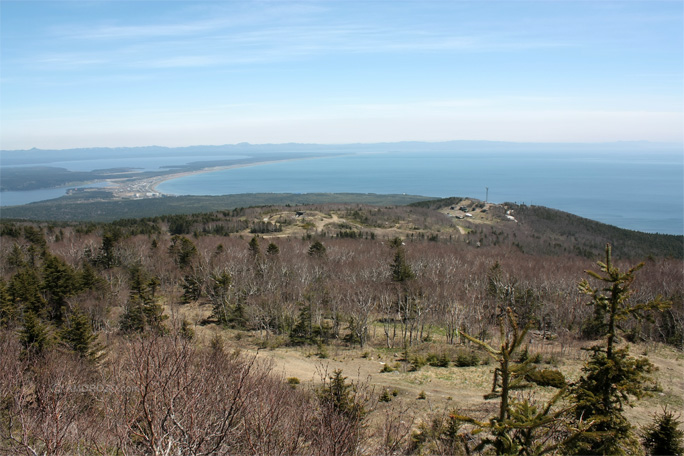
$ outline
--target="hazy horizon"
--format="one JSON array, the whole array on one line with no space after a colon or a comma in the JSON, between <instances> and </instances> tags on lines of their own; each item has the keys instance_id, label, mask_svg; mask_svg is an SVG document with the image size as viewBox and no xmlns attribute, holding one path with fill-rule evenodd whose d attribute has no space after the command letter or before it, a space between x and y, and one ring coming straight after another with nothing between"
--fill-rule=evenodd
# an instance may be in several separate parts
<instances>
[{"instance_id":1,"label":"hazy horizon","mask_svg":"<svg viewBox=\"0 0 684 456\"><path fill-rule=\"evenodd\" d=\"M579 146L583 147L590 146L606 147L613 146L633 146L638 145L674 148L679 152L679 148L684 147L684 140L680 142L674 141L655 141L641 140L619 141L589 142L553 142L541 141L537 142L531 141L501 141L470 139L459 139L457 140L429 141L410 140L402 141L329 143L294 142L282 143L252 143L248 142L217 144L192 144L176 146L165 146L157 144L147 144L127 146L87 146L61 149L32 147L27 149L0 149L3 152L29 152L34 151L47 152L100 150L161 149L171 151L181 151L185 149L220 148L225 147L238 149L242 147L284 147L293 146L330 148L331 147L380 147L396 145L446 145L456 143L478 145L523 146Z\"/></svg>"},{"instance_id":2,"label":"hazy horizon","mask_svg":"<svg viewBox=\"0 0 684 456\"><path fill-rule=\"evenodd\" d=\"M553 2L423 1L349 3L340 1L212 2L160 1L144 2L10 1L0 3L0 121L0 150L142 147L152 144L164 147L182 147L201 144L340 144L414 141L435 142L463 140L547 143L595 143L621 141L681 142L684 137L684 53L682 48L684 4L678 1Z\"/></svg>"}]
</instances>

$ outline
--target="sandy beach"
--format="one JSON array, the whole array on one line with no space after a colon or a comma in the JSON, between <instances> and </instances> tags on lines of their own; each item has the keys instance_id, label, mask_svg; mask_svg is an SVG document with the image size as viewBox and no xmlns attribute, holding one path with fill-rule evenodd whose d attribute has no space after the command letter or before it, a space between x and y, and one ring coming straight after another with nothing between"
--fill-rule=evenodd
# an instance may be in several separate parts
<instances>
[{"instance_id":1,"label":"sandy beach","mask_svg":"<svg viewBox=\"0 0 684 456\"><path fill-rule=\"evenodd\" d=\"M110 188L114 196L118 198L143 198L165 196L174 196L157 190L158 185L166 181L188 176L232 169L264 165L276 163L336 157L340 155L332 155L330 156L317 156L302 158L291 158L279 160L258 161L250 163L244 163L232 165L212 167L189 171L167 174L159 176L130 181L130 180L114 179L106 181L113 186Z\"/></svg>"}]
</instances>

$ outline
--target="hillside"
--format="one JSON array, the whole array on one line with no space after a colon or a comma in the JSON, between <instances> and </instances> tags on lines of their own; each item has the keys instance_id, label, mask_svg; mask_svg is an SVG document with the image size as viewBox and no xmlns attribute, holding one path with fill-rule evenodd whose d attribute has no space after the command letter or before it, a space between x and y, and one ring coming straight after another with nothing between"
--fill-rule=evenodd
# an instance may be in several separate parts
<instances>
[{"instance_id":1,"label":"hillside","mask_svg":"<svg viewBox=\"0 0 684 456\"><path fill-rule=\"evenodd\" d=\"M158 440L190 454L196 447L208 454L465 454L464 441L472 448L488 431L477 433L471 423L453 418L462 414L484 423L497 412L503 388L492 378L500 363L464 336L478 337L494 348L501 345L499 324L505 306L527 329L511 361L530 369L511 396L513 406L527 399L540 404L565 391L557 388L582 381L591 347L605 342L604 313L591 311L591 297L579 292L578 283L588 275L606 255L604 239L614 240L613 266L624 272L641 261L645 265L627 283L633 293L625 300L641 308L660 303L644 320L623 319L618 346L636 356L649 377L640 377L637 390L649 393L623 412L636 432L664 407L683 408L684 284L680 237L628 232L543 208L487 203L465 197L403 205L330 203L264 206L98 222L1 221L0 237L0 452L11 454L35 449L58 448L55 454L155 453ZM562 393L549 422L550 442L561 443L555 429L571 431L573 398ZM512 338L512 324L502 330Z\"/></svg>"},{"instance_id":2,"label":"hillside","mask_svg":"<svg viewBox=\"0 0 684 456\"><path fill-rule=\"evenodd\" d=\"M324 225L329 236L343 230L368 231L393 228L399 236L441 239L456 236L481 247L503 245L531 254L558 255L574 254L593 259L600 256L606 243L612 243L616 257L625 258L668 257L684 259L684 236L652 234L623 229L544 207L520 205L512 203L493 204L470 198L429 199L413 195L339 194L243 194L220 196L189 196L134 200L92 201L92 191L87 200L75 194L54 200L2 209L2 218L63 222L111 222L123 219L140 219L206 213L220 210L219 214L190 217L187 223L194 225L191 231L205 229L205 225L198 221L210 216L220 220L224 211L247 207L263 207L262 212L306 210L312 205L322 205L329 213L331 205L338 205L338 224L317 223L318 233ZM253 220L247 220L249 225L263 219L258 211L252 211ZM330 213L320 215L329 218Z\"/></svg>"}]
</instances>

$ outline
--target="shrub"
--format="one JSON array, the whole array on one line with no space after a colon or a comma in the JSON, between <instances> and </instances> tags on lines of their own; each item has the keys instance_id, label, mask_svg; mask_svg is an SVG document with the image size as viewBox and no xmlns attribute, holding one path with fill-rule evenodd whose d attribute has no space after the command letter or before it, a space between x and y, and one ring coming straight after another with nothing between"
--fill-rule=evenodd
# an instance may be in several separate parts
<instances>
[{"instance_id":1,"label":"shrub","mask_svg":"<svg viewBox=\"0 0 684 456\"><path fill-rule=\"evenodd\" d=\"M300 380L296 377L290 377L285 381L293 388L295 388L297 384L298 385L300 384Z\"/></svg>"},{"instance_id":2,"label":"shrub","mask_svg":"<svg viewBox=\"0 0 684 456\"><path fill-rule=\"evenodd\" d=\"M684 431L679 429L680 423L678 420L680 416L675 416L674 413L665 409L661 414L654 417L653 423L648 426L644 429L642 442L649 455L680 455L684 454L684 445L681 443L684 436Z\"/></svg>"},{"instance_id":3,"label":"shrub","mask_svg":"<svg viewBox=\"0 0 684 456\"><path fill-rule=\"evenodd\" d=\"M443 353L439 355L432 353L428 355L426 360L429 365L435 367L448 367L449 363L449 359L447 355Z\"/></svg>"},{"instance_id":4,"label":"shrub","mask_svg":"<svg viewBox=\"0 0 684 456\"><path fill-rule=\"evenodd\" d=\"M384 364L382 369L381 369L380 373L385 373L392 372L395 370L388 364Z\"/></svg>"},{"instance_id":5,"label":"shrub","mask_svg":"<svg viewBox=\"0 0 684 456\"><path fill-rule=\"evenodd\" d=\"M393 399L392 398L387 390L388 389L383 389L383 390L379 398L379 401L382 402L389 402Z\"/></svg>"},{"instance_id":6,"label":"shrub","mask_svg":"<svg viewBox=\"0 0 684 456\"><path fill-rule=\"evenodd\" d=\"M550 386L556 388L563 388L566 384L564 375L559 370L545 369L539 370L535 369L526 375L525 378L527 381L532 382L540 386Z\"/></svg>"},{"instance_id":7,"label":"shrub","mask_svg":"<svg viewBox=\"0 0 684 456\"><path fill-rule=\"evenodd\" d=\"M427 364L427 362L426 358L420 355L416 355L412 357L410 361L411 365L409 369L409 371L417 371L421 368Z\"/></svg>"},{"instance_id":8,"label":"shrub","mask_svg":"<svg viewBox=\"0 0 684 456\"><path fill-rule=\"evenodd\" d=\"M481 361L477 353L473 352L462 352L457 355L455 361L454 359L454 364L458 367L468 367L475 366L479 365Z\"/></svg>"}]
</instances>

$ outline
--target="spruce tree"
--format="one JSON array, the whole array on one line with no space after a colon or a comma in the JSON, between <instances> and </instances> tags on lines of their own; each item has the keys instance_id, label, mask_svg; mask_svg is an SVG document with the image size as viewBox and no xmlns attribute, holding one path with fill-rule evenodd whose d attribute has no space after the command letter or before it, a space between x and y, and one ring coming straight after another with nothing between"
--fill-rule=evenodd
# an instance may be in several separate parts
<instances>
[{"instance_id":1,"label":"spruce tree","mask_svg":"<svg viewBox=\"0 0 684 456\"><path fill-rule=\"evenodd\" d=\"M301 306L297 322L290 332L289 336L291 344L296 345L308 344L316 342L313 327L312 310L310 304Z\"/></svg>"},{"instance_id":2,"label":"spruce tree","mask_svg":"<svg viewBox=\"0 0 684 456\"><path fill-rule=\"evenodd\" d=\"M310 246L308 253L310 256L319 257L324 257L326 253L326 249L324 245L319 241L318 240L313 243Z\"/></svg>"},{"instance_id":3,"label":"spruce tree","mask_svg":"<svg viewBox=\"0 0 684 456\"><path fill-rule=\"evenodd\" d=\"M158 285L156 278L149 276L140 265L133 265L130 270L129 284L130 288L129 299L124 312L120 320L120 328L124 333L138 332L142 332L147 329L152 329L158 332L166 332L167 328L165 327L164 322L168 317L163 314L163 307L155 300L153 291Z\"/></svg>"},{"instance_id":4,"label":"spruce tree","mask_svg":"<svg viewBox=\"0 0 684 456\"><path fill-rule=\"evenodd\" d=\"M11 327L16 320L18 315L17 308L11 297L6 284L5 281L0 278L0 326L5 327Z\"/></svg>"},{"instance_id":5,"label":"spruce tree","mask_svg":"<svg viewBox=\"0 0 684 456\"><path fill-rule=\"evenodd\" d=\"M394 282L403 283L416 277L406 260L404 248L400 245L396 248L395 256L392 265L392 279Z\"/></svg>"},{"instance_id":6,"label":"spruce tree","mask_svg":"<svg viewBox=\"0 0 684 456\"><path fill-rule=\"evenodd\" d=\"M172 239L172 244L169 249L170 254L173 256L174 260L179 267L182 268L188 267L193 259L197 256L198 252L196 246L187 237L176 235Z\"/></svg>"},{"instance_id":7,"label":"spruce tree","mask_svg":"<svg viewBox=\"0 0 684 456\"><path fill-rule=\"evenodd\" d=\"M24 312L24 325L20 332L20 341L25 355L32 356L41 355L51 344L51 337L47 327L31 310Z\"/></svg>"},{"instance_id":8,"label":"spruce tree","mask_svg":"<svg viewBox=\"0 0 684 456\"><path fill-rule=\"evenodd\" d=\"M279 246L272 242L271 241L268 245L266 252L269 256L275 256L279 254Z\"/></svg>"},{"instance_id":9,"label":"spruce tree","mask_svg":"<svg viewBox=\"0 0 684 456\"><path fill-rule=\"evenodd\" d=\"M207 292L212 303L213 308L212 315L220 324L227 324L230 320L230 297L232 286L232 276L225 270L218 274L211 274L211 286L209 286Z\"/></svg>"},{"instance_id":10,"label":"spruce tree","mask_svg":"<svg viewBox=\"0 0 684 456\"><path fill-rule=\"evenodd\" d=\"M682 424L679 420L679 416L675 416L673 412L664 409L662 413L655 416L653 422L645 428L642 434L642 442L648 455L657 456L661 455L676 456L684 455L684 432L681 428Z\"/></svg>"},{"instance_id":11,"label":"spruce tree","mask_svg":"<svg viewBox=\"0 0 684 456\"><path fill-rule=\"evenodd\" d=\"M13 302L36 315L45 314L45 304L46 304L41 292L41 280L36 269L27 266L23 267L12 276L8 285L7 290Z\"/></svg>"},{"instance_id":12,"label":"spruce tree","mask_svg":"<svg viewBox=\"0 0 684 456\"><path fill-rule=\"evenodd\" d=\"M48 307L48 314L51 319L61 322L63 317L65 307L67 298L76 294L79 290L79 278L74 269L63 261L55 256L47 254L45 258L43 269L43 280L42 289L47 297Z\"/></svg>"},{"instance_id":13,"label":"spruce tree","mask_svg":"<svg viewBox=\"0 0 684 456\"><path fill-rule=\"evenodd\" d=\"M97 336L93 333L91 324L86 314L77 310L69 316L59 334L61 340L73 351L83 358L92 361L100 360L102 348L97 342Z\"/></svg>"},{"instance_id":14,"label":"spruce tree","mask_svg":"<svg viewBox=\"0 0 684 456\"><path fill-rule=\"evenodd\" d=\"M485 430L489 432L473 450L479 452L491 446L497 455L541 455L553 452L563 445L575 440L585 430L587 426L569 427L562 418L568 413L567 409L552 410L556 403L562 399L566 389L561 390L545 404L537 404L527 398L520 400L511 395L514 390L525 386L525 377L536 368L532 364L533 357L519 357L513 356L525 340L531 324L519 328L515 312L508 306L503 315L499 315L500 343L497 349L484 341L463 333L464 337L484 349L497 364L494 373L492 392L484 396L486 399L499 398L499 412L484 423L471 417L454 414L456 419L476 425L477 429L473 434ZM466 452L470 455L470 448L466 446Z\"/></svg>"},{"instance_id":15,"label":"spruce tree","mask_svg":"<svg viewBox=\"0 0 684 456\"><path fill-rule=\"evenodd\" d=\"M256 258L260 256L261 254L258 238L256 235L250 240L249 245L249 250L252 256Z\"/></svg>"},{"instance_id":16,"label":"spruce tree","mask_svg":"<svg viewBox=\"0 0 684 456\"><path fill-rule=\"evenodd\" d=\"M575 419L593 423L590 431L566 447L568 453L594 455L623 455L632 454L640 448L631 425L623 414L623 407L631 403L632 397L639 398L645 395L643 386L654 366L645 358L636 359L629 354L628 347L618 347L620 324L628 320L645 318L649 311L666 309L670 304L659 297L647 302L632 303L630 299L636 272L643 266L643 262L623 273L612 264L611 245L606 245L606 262L598 262L601 272L585 271L589 276L602 283L604 287L594 287L586 280L580 281L579 290L592 298L588 304L594 308L595 324L602 328L605 335L604 343L590 347L591 355L583 370L583 376L573 385L572 396L575 406Z\"/></svg>"}]
</instances>

